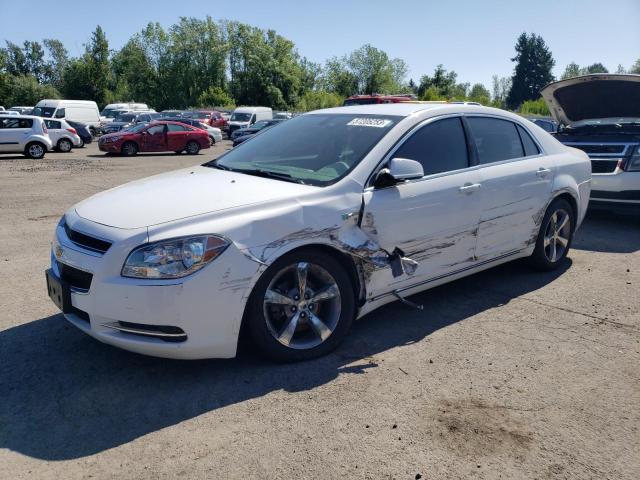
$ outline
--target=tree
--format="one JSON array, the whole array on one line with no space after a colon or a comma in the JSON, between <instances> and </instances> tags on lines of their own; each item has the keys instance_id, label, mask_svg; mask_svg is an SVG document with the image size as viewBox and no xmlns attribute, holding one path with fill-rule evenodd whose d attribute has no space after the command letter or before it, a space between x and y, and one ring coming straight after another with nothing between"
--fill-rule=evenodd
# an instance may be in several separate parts
<instances>
[{"instance_id":1,"label":"tree","mask_svg":"<svg viewBox=\"0 0 640 480\"><path fill-rule=\"evenodd\" d=\"M602 63L598 62L588 66L584 68L584 74L606 73L609 73L608 69L607 69Z\"/></svg>"},{"instance_id":2,"label":"tree","mask_svg":"<svg viewBox=\"0 0 640 480\"><path fill-rule=\"evenodd\" d=\"M616 72L614 73L619 74L625 74L626 72L624 66L621 64L620 63L617 67Z\"/></svg>"},{"instance_id":3,"label":"tree","mask_svg":"<svg viewBox=\"0 0 640 480\"><path fill-rule=\"evenodd\" d=\"M448 72L441 63L435 69L432 77L425 75L421 77L418 89L418 94L422 100L427 90L432 87L435 90L432 90L429 96L433 96L435 91L437 97L444 98L453 97L454 90L456 86L457 74L455 71Z\"/></svg>"},{"instance_id":4,"label":"tree","mask_svg":"<svg viewBox=\"0 0 640 480\"><path fill-rule=\"evenodd\" d=\"M636 74L640 74L640 57L629 70L628 74L629 73Z\"/></svg>"},{"instance_id":5,"label":"tree","mask_svg":"<svg viewBox=\"0 0 640 480\"><path fill-rule=\"evenodd\" d=\"M17 76L13 76L9 78L9 86L8 90L9 94L5 98L0 97L0 100L8 105L34 105L44 98L61 98L60 94L52 85L41 85L34 76L27 75L21 75Z\"/></svg>"},{"instance_id":6,"label":"tree","mask_svg":"<svg viewBox=\"0 0 640 480\"><path fill-rule=\"evenodd\" d=\"M231 107L235 106L234 100L220 87L212 86L201 94L198 98L197 105L201 107L213 107L217 106L226 107Z\"/></svg>"},{"instance_id":7,"label":"tree","mask_svg":"<svg viewBox=\"0 0 640 480\"><path fill-rule=\"evenodd\" d=\"M576 62L571 62L565 69L560 79L565 79L572 78L577 76L584 75L599 73L608 73L608 70L602 63L598 62L590 65L586 67L580 67Z\"/></svg>"},{"instance_id":8,"label":"tree","mask_svg":"<svg viewBox=\"0 0 640 480\"><path fill-rule=\"evenodd\" d=\"M398 58L390 59L388 55L383 51L376 48L369 44L366 44L354 51L347 57L346 64L357 80L358 92L363 94L384 93L393 93L399 91L408 70L406 63L402 60Z\"/></svg>"},{"instance_id":9,"label":"tree","mask_svg":"<svg viewBox=\"0 0 640 480\"><path fill-rule=\"evenodd\" d=\"M498 77L498 75L493 75L492 80L492 86L491 105L497 108L506 108L506 99L511 88L511 79L508 77Z\"/></svg>"},{"instance_id":10,"label":"tree","mask_svg":"<svg viewBox=\"0 0 640 480\"><path fill-rule=\"evenodd\" d=\"M358 80L353 72L351 72L347 66L345 60L334 57L326 61L325 65L322 84L324 89L343 97L348 97L358 93Z\"/></svg>"},{"instance_id":11,"label":"tree","mask_svg":"<svg viewBox=\"0 0 640 480\"><path fill-rule=\"evenodd\" d=\"M538 99L540 91L545 85L554 80L552 69L555 63L551 52L540 35L522 33L519 37L515 46L516 56L510 60L516 63L512 80L512 85L506 102L508 107L512 109L518 108L524 101Z\"/></svg>"},{"instance_id":12,"label":"tree","mask_svg":"<svg viewBox=\"0 0 640 480\"><path fill-rule=\"evenodd\" d=\"M314 91L307 91L300 99L295 108L298 111L308 111L339 106L343 104L343 98L335 93L329 92L322 90L318 90Z\"/></svg>"},{"instance_id":13,"label":"tree","mask_svg":"<svg viewBox=\"0 0 640 480\"><path fill-rule=\"evenodd\" d=\"M520 113L524 115L550 116L550 113L547 106L545 101L541 98L535 100L528 100L523 103L520 108Z\"/></svg>"},{"instance_id":14,"label":"tree","mask_svg":"<svg viewBox=\"0 0 640 480\"><path fill-rule=\"evenodd\" d=\"M25 41L23 45L23 49L25 60L25 64L28 74L33 76L41 83L45 81L45 68L46 68L44 59L45 53L41 44L36 41Z\"/></svg>"},{"instance_id":15,"label":"tree","mask_svg":"<svg viewBox=\"0 0 640 480\"><path fill-rule=\"evenodd\" d=\"M475 83L471 88L467 97L469 101L474 101L480 103L487 106L490 102L490 93L488 89L483 85L479 83Z\"/></svg>"},{"instance_id":16,"label":"tree","mask_svg":"<svg viewBox=\"0 0 640 480\"><path fill-rule=\"evenodd\" d=\"M6 59L6 71L11 75L26 75L30 73L27 65L27 60L21 47L14 43L9 41L5 41L7 46L4 50L4 55Z\"/></svg>"},{"instance_id":17,"label":"tree","mask_svg":"<svg viewBox=\"0 0 640 480\"><path fill-rule=\"evenodd\" d=\"M566 79L575 77L581 75L581 71L582 71L580 67L577 63L573 62L571 62L565 69L565 70L561 76L561 79Z\"/></svg>"},{"instance_id":18,"label":"tree","mask_svg":"<svg viewBox=\"0 0 640 480\"><path fill-rule=\"evenodd\" d=\"M45 65L44 83L50 84L57 88L62 88L62 83L63 73L69 63L68 53L62 42L56 39L44 39L43 43L47 52L47 61Z\"/></svg>"}]
</instances>

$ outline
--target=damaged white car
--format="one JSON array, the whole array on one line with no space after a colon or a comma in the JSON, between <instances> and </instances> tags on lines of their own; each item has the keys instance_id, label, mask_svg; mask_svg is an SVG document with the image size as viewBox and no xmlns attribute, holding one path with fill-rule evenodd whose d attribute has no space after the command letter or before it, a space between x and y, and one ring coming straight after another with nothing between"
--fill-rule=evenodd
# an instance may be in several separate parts
<instances>
[{"instance_id":1,"label":"damaged white car","mask_svg":"<svg viewBox=\"0 0 640 480\"><path fill-rule=\"evenodd\" d=\"M267 130L209 163L136 181L93 196L70 209L58 223L52 247L52 265L46 274L49 295L72 324L100 341L142 354L185 359L234 357L241 329L266 356L283 361L303 360L329 352L343 340L354 320L382 305L403 297L517 258L529 257L538 268L553 269L566 257L574 233L582 221L589 199L591 172L587 154L565 146L527 120L504 111L477 106L448 104L388 104L345 107L308 113Z\"/></svg>"}]
</instances>

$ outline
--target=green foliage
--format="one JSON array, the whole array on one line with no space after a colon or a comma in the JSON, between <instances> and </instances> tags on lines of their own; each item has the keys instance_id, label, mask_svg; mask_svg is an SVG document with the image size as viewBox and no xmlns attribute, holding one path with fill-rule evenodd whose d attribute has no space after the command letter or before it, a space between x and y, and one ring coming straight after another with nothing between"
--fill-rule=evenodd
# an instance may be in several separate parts
<instances>
[{"instance_id":1,"label":"green foliage","mask_svg":"<svg viewBox=\"0 0 640 480\"><path fill-rule=\"evenodd\" d=\"M220 87L211 86L198 97L197 105L201 107L217 107L215 106L230 108L235 108L235 101L227 94L225 90Z\"/></svg>"},{"instance_id":2,"label":"green foliage","mask_svg":"<svg viewBox=\"0 0 640 480\"><path fill-rule=\"evenodd\" d=\"M480 103L483 105L490 105L490 93L488 89L484 85L477 83L472 86L467 97L468 100Z\"/></svg>"},{"instance_id":3,"label":"green foliage","mask_svg":"<svg viewBox=\"0 0 640 480\"><path fill-rule=\"evenodd\" d=\"M515 46L516 56L510 60L516 63L512 81L512 85L506 100L506 105L512 109L518 108L524 101L537 99L540 91L545 85L554 80L552 69L555 63L549 49L540 35L522 33L519 37Z\"/></svg>"},{"instance_id":4,"label":"green foliage","mask_svg":"<svg viewBox=\"0 0 640 480\"><path fill-rule=\"evenodd\" d=\"M337 94L323 90L309 90L301 97L298 103L295 107L295 111L309 111L314 110L334 107L342 105L344 98Z\"/></svg>"},{"instance_id":5,"label":"green foliage","mask_svg":"<svg viewBox=\"0 0 640 480\"><path fill-rule=\"evenodd\" d=\"M640 57L629 70L628 73L635 74L640 74Z\"/></svg>"},{"instance_id":6,"label":"green foliage","mask_svg":"<svg viewBox=\"0 0 640 480\"><path fill-rule=\"evenodd\" d=\"M495 74L492 78L492 85L491 106L502 109L506 108L506 100L509 92L511 88L511 79L507 77L500 77Z\"/></svg>"},{"instance_id":7,"label":"green foliage","mask_svg":"<svg viewBox=\"0 0 640 480\"><path fill-rule=\"evenodd\" d=\"M561 79L565 79L572 78L577 76L598 73L608 73L608 69L600 62L595 63L586 67L580 67L576 62L571 62L565 69L565 70L561 76Z\"/></svg>"},{"instance_id":8,"label":"green foliage","mask_svg":"<svg viewBox=\"0 0 640 480\"><path fill-rule=\"evenodd\" d=\"M542 98L539 98L535 100L528 100L522 103L522 104L518 112L524 115L547 116L551 115L545 102Z\"/></svg>"},{"instance_id":9,"label":"green foliage","mask_svg":"<svg viewBox=\"0 0 640 480\"><path fill-rule=\"evenodd\" d=\"M1 84L3 81L0 76L0 104L8 106L21 105L35 105L39 100L47 98L52 99L61 98L60 94L53 86L47 85L41 85L35 77L28 75L21 75L19 76L9 76L7 82L4 94L2 93L3 88Z\"/></svg>"}]
</instances>

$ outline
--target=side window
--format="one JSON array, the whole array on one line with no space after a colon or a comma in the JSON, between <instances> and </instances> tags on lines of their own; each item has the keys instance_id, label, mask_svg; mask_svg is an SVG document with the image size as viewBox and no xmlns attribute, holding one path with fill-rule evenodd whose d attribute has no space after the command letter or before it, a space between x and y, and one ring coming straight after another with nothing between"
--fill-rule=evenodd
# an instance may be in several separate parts
<instances>
[{"instance_id":1,"label":"side window","mask_svg":"<svg viewBox=\"0 0 640 480\"><path fill-rule=\"evenodd\" d=\"M169 124L168 127L168 131L171 132L182 132L187 130L184 126L175 124Z\"/></svg>"},{"instance_id":2,"label":"side window","mask_svg":"<svg viewBox=\"0 0 640 480\"><path fill-rule=\"evenodd\" d=\"M59 108L56 110L55 117L56 118L64 118L66 114L66 112L65 108Z\"/></svg>"},{"instance_id":3,"label":"side window","mask_svg":"<svg viewBox=\"0 0 640 480\"><path fill-rule=\"evenodd\" d=\"M155 125L157 126L153 126L147 129L147 133L151 135L160 134L164 133L164 131L165 125Z\"/></svg>"},{"instance_id":4,"label":"side window","mask_svg":"<svg viewBox=\"0 0 640 480\"><path fill-rule=\"evenodd\" d=\"M467 168L469 164L467 146L464 132L460 118L455 117L436 121L426 125L416 132L395 152L394 157L405 158L415 160L422 164L425 175L433 174Z\"/></svg>"},{"instance_id":5,"label":"side window","mask_svg":"<svg viewBox=\"0 0 640 480\"><path fill-rule=\"evenodd\" d=\"M138 121L143 122L147 122L151 119L149 115L142 115L138 117Z\"/></svg>"},{"instance_id":6,"label":"side window","mask_svg":"<svg viewBox=\"0 0 640 480\"><path fill-rule=\"evenodd\" d=\"M0 120L0 128L5 129L31 128L33 124L33 119L9 118L4 118Z\"/></svg>"},{"instance_id":7,"label":"side window","mask_svg":"<svg viewBox=\"0 0 640 480\"><path fill-rule=\"evenodd\" d=\"M61 123L57 121L49 120L45 120L45 125L46 123L47 128L52 129L61 129Z\"/></svg>"},{"instance_id":8,"label":"side window","mask_svg":"<svg viewBox=\"0 0 640 480\"><path fill-rule=\"evenodd\" d=\"M518 124L517 129L520 135L524 149L525 156L530 156L539 154L540 152L537 146L533 140L528 132L522 127Z\"/></svg>"},{"instance_id":9,"label":"side window","mask_svg":"<svg viewBox=\"0 0 640 480\"><path fill-rule=\"evenodd\" d=\"M494 118L478 117L468 117L468 121L471 128L472 136L476 145L479 157L479 163L484 164L516 158L524 157L524 152L516 126L513 122Z\"/></svg>"}]
</instances>

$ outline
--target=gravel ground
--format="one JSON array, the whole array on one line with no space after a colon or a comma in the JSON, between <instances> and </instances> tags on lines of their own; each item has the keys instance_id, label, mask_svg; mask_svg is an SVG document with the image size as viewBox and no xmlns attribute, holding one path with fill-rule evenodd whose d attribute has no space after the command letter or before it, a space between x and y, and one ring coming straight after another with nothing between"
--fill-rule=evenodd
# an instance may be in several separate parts
<instances>
[{"instance_id":1,"label":"gravel ground","mask_svg":"<svg viewBox=\"0 0 640 480\"><path fill-rule=\"evenodd\" d=\"M552 273L534 273L521 263L512 263L414 296L411 300L425 304L425 311L412 310L396 302L359 320L343 347L327 357L301 365L273 365L255 356L247 347L236 360L183 362L143 357L100 344L68 324L47 297L43 273L49 262L49 242L59 217L72 204L96 192L141 177L206 161L228 148L227 142L197 156L143 155L130 159L100 155L95 144L68 154L49 153L41 162L2 154L0 164L0 478L151 478L338 478L455 479L459 478L640 479L640 219L590 213L562 270Z\"/></svg>"}]
</instances>

